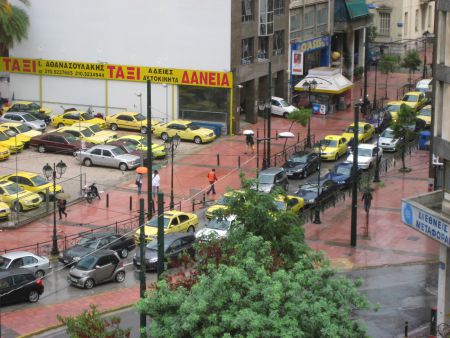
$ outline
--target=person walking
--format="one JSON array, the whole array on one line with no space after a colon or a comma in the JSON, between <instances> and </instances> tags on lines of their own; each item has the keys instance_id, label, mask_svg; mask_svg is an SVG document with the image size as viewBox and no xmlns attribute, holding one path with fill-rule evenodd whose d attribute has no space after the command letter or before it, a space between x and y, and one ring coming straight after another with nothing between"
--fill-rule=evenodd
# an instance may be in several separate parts
<instances>
[{"instance_id":1,"label":"person walking","mask_svg":"<svg viewBox=\"0 0 450 338\"><path fill-rule=\"evenodd\" d=\"M246 150L245 154L249 153L251 151L252 155L254 152L254 141L253 134L247 134L246 137Z\"/></svg>"},{"instance_id":2,"label":"person walking","mask_svg":"<svg viewBox=\"0 0 450 338\"><path fill-rule=\"evenodd\" d=\"M214 184L218 179L214 167L207 175L209 183L210 183L210 187L208 191L207 190L207 194L208 196L211 191L214 196L216 193Z\"/></svg>"},{"instance_id":3,"label":"person walking","mask_svg":"<svg viewBox=\"0 0 450 338\"><path fill-rule=\"evenodd\" d=\"M364 202L364 210L367 212L365 213L369 213L370 208L371 206L371 202L373 198L370 187L363 193L362 199Z\"/></svg>"},{"instance_id":4,"label":"person walking","mask_svg":"<svg viewBox=\"0 0 450 338\"><path fill-rule=\"evenodd\" d=\"M138 191L138 194L141 194L142 190L142 185L143 183L142 178L142 174L140 173L137 174L136 183Z\"/></svg>"},{"instance_id":5,"label":"person walking","mask_svg":"<svg viewBox=\"0 0 450 338\"><path fill-rule=\"evenodd\" d=\"M61 221L63 213L65 216L65 218L67 218L67 214L66 209L67 201L64 199L58 199L57 201L57 205L59 214L59 218Z\"/></svg>"},{"instance_id":6,"label":"person walking","mask_svg":"<svg viewBox=\"0 0 450 338\"><path fill-rule=\"evenodd\" d=\"M158 170L154 170L152 177L152 193L155 199L156 198L158 193L160 188L160 176L158 172Z\"/></svg>"}]
</instances>

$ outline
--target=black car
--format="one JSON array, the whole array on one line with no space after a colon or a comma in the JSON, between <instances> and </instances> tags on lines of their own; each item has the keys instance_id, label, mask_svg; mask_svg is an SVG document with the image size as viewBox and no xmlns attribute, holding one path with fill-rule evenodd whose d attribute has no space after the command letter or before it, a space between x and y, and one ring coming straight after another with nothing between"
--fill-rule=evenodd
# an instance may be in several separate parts
<instances>
[{"instance_id":1,"label":"black car","mask_svg":"<svg viewBox=\"0 0 450 338\"><path fill-rule=\"evenodd\" d=\"M375 130L377 133L381 132L389 126L391 125L392 121L392 117L390 112L384 109L382 109L375 111L366 117L366 121L374 126Z\"/></svg>"},{"instance_id":2,"label":"black car","mask_svg":"<svg viewBox=\"0 0 450 338\"><path fill-rule=\"evenodd\" d=\"M20 301L27 301L33 303L37 302L40 296L44 291L42 279L38 278L36 279L32 271L21 268L5 270L0 270L0 305L12 303Z\"/></svg>"},{"instance_id":3,"label":"black car","mask_svg":"<svg viewBox=\"0 0 450 338\"><path fill-rule=\"evenodd\" d=\"M317 183L310 182L300 186L298 191L294 195L304 198L305 206L304 208L308 208L312 206L317 203L322 203L327 201L332 198L335 192L338 191L338 184L332 180L326 179L320 181L319 187Z\"/></svg>"},{"instance_id":4,"label":"black car","mask_svg":"<svg viewBox=\"0 0 450 338\"><path fill-rule=\"evenodd\" d=\"M78 244L66 250L59 255L59 261L66 265L71 265L75 263L85 256L99 249L108 249L116 251L120 256L122 258L127 258L129 251L133 250L136 246L133 238L119 234L113 233L89 233L83 235Z\"/></svg>"},{"instance_id":5,"label":"black car","mask_svg":"<svg viewBox=\"0 0 450 338\"><path fill-rule=\"evenodd\" d=\"M352 169L353 163L338 163L331 169L330 169L328 173L321 177L321 181L331 180L337 183L340 189L345 189L349 187L352 182ZM358 172L361 173L362 169L358 166Z\"/></svg>"},{"instance_id":6,"label":"black car","mask_svg":"<svg viewBox=\"0 0 450 338\"><path fill-rule=\"evenodd\" d=\"M315 152L300 151L293 154L282 167L285 169L287 175L290 177L300 178L300 177L304 178L313 173L318 169L319 158Z\"/></svg>"},{"instance_id":7,"label":"black car","mask_svg":"<svg viewBox=\"0 0 450 338\"><path fill-rule=\"evenodd\" d=\"M51 117L48 115L44 113L40 112L29 112L29 114L30 114L36 118L36 119L41 120L43 120L48 126L51 122Z\"/></svg>"},{"instance_id":8,"label":"black car","mask_svg":"<svg viewBox=\"0 0 450 338\"><path fill-rule=\"evenodd\" d=\"M186 233L172 233L164 235L164 256L166 261L168 262L176 260L181 254L186 253L193 257L194 257L195 253L193 246L196 238L194 234L188 232ZM158 251L157 240L156 238L146 245L145 252L145 263L147 271L156 270L158 262ZM140 251L138 250L133 258L133 262L136 267L140 267L141 264L140 259Z\"/></svg>"}]
</instances>

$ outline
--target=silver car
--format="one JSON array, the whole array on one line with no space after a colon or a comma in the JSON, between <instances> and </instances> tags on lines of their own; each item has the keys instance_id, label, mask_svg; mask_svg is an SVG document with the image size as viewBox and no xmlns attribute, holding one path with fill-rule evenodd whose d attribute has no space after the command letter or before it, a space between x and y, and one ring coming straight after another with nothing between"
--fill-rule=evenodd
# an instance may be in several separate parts
<instances>
[{"instance_id":1,"label":"silver car","mask_svg":"<svg viewBox=\"0 0 450 338\"><path fill-rule=\"evenodd\" d=\"M139 166L141 162L141 158L138 156L126 153L124 150L116 146L112 145L104 144L106 145L98 145L93 147L89 149L82 150L75 152L75 157L84 165L89 167L93 165L111 167L118 168L123 171L130 170L135 168Z\"/></svg>"},{"instance_id":2,"label":"silver car","mask_svg":"<svg viewBox=\"0 0 450 338\"><path fill-rule=\"evenodd\" d=\"M0 122L17 122L22 123L32 128L32 129L44 132L47 126L45 122L45 121L37 119L37 118L30 114L25 112L7 112L2 116L0 118Z\"/></svg>"},{"instance_id":3,"label":"silver car","mask_svg":"<svg viewBox=\"0 0 450 338\"><path fill-rule=\"evenodd\" d=\"M47 273L51 270L49 259L45 257L39 256L29 252L23 251L18 251L14 252L10 252L3 254L0 258L0 269L25 268L33 272L36 278L41 278Z\"/></svg>"}]
</instances>

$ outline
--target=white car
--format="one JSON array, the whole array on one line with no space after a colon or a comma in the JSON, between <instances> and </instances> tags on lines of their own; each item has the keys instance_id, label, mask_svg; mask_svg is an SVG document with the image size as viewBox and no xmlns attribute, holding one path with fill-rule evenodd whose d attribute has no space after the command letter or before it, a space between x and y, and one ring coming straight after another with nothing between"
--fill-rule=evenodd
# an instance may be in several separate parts
<instances>
[{"instance_id":1,"label":"white car","mask_svg":"<svg viewBox=\"0 0 450 338\"><path fill-rule=\"evenodd\" d=\"M393 151L393 152L397 151L400 145L400 139L394 137L394 132L391 128L387 128L380 134L379 143L380 147L385 151Z\"/></svg>"},{"instance_id":2,"label":"white car","mask_svg":"<svg viewBox=\"0 0 450 338\"><path fill-rule=\"evenodd\" d=\"M34 274L36 278L42 278L46 274L50 272L51 268L50 263L48 258L36 255L30 252L22 251L17 251L15 252L10 252L3 254L0 258L0 269L4 269L25 268L29 270Z\"/></svg>"},{"instance_id":3,"label":"white car","mask_svg":"<svg viewBox=\"0 0 450 338\"><path fill-rule=\"evenodd\" d=\"M363 143L358 145L358 167L364 170L370 168L375 162L377 155L377 147L378 149L378 158L381 158L383 152L382 148L378 148L376 144L367 144ZM349 163L353 163L353 153L347 157L346 162Z\"/></svg>"},{"instance_id":4,"label":"white car","mask_svg":"<svg viewBox=\"0 0 450 338\"><path fill-rule=\"evenodd\" d=\"M271 96L271 114L281 116L287 118L288 115L292 112L298 108L288 104L283 98Z\"/></svg>"},{"instance_id":5,"label":"white car","mask_svg":"<svg viewBox=\"0 0 450 338\"><path fill-rule=\"evenodd\" d=\"M219 239L224 238L228 236L228 232L231 226L235 223L236 219L236 215L231 215L223 219L214 218L209 221L206 226L195 233L196 239L207 239L210 237L214 237Z\"/></svg>"}]
</instances>

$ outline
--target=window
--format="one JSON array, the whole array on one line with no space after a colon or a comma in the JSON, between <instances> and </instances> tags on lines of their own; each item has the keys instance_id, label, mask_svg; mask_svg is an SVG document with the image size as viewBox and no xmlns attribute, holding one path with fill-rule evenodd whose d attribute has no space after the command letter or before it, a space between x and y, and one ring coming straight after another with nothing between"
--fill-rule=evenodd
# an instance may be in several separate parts
<instances>
[{"instance_id":1,"label":"window","mask_svg":"<svg viewBox=\"0 0 450 338\"><path fill-rule=\"evenodd\" d=\"M318 32L322 32L327 30L328 16L328 4L320 4L316 6L317 20L317 28Z\"/></svg>"},{"instance_id":2,"label":"window","mask_svg":"<svg viewBox=\"0 0 450 338\"><path fill-rule=\"evenodd\" d=\"M384 12L380 12L379 14L380 20L379 27L380 35L390 35L390 13Z\"/></svg>"},{"instance_id":3,"label":"window","mask_svg":"<svg viewBox=\"0 0 450 338\"><path fill-rule=\"evenodd\" d=\"M409 20L408 16L408 12L405 12L404 15L404 35L408 35L408 21L409 23L408 19Z\"/></svg>"},{"instance_id":4,"label":"window","mask_svg":"<svg viewBox=\"0 0 450 338\"><path fill-rule=\"evenodd\" d=\"M304 12L304 38L310 38L314 32L315 18L315 6L307 6L309 7L305 7Z\"/></svg>"},{"instance_id":5,"label":"window","mask_svg":"<svg viewBox=\"0 0 450 338\"><path fill-rule=\"evenodd\" d=\"M179 224L178 217L174 217L171 222L171 226L174 226Z\"/></svg>"},{"instance_id":6,"label":"window","mask_svg":"<svg viewBox=\"0 0 450 338\"><path fill-rule=\"evenodd\" d=\"M97 265L101 267L105 266L109 264L110 264L110 260L109 256L102 256L104 257L100 257L97 262Z\"/></svg>"},{"instance_id":7,"label":"window","mask_svg":"<svg viewBox=\"0 0 450 338\"><path fill-rule=\"evenodd\" d=\"M94 155L99 155L100 157L101 153L101 149L95 149L91 151L91 154Z\"/></svg>"},{"instance_id":8,"label":"window","mask_svg":"<svg viewBox=\"0 0 450 338\"><path fill-rule=\"evenodd\" d=\"M273 34L273 0L260 0L259 13L259 34L260 36L264 36Z\"/></svg>"},{"instance_id":9,"label":"window","mask_svg":"<svg viewBox=\"0 0 450 338\"><path fill-rule=\"evenodd\" d=\"M282 15L284 12L284 0L274 0L274 6L273 4L274 10L274 15Z\"/></svg>"},{"instance_id":10,"label":"window","mask_svg":"<svg viewBox=\"0 0 450 338\"><path fill-rule=\"evenodd\" d=\"M263 36L265 37L259 37L258 40L258 48L257 57L258 61L264 61L268 59L269 46L269 37L267 36Z\"/></svg>"},{"instance_id":11,"label":"window","mask_svg":"<svg viewBox=\"0 0 450 338\"><path fill-rule=\"evenodd\" d=\"M418 32L419 28L419 11L420 10L416 9L415 14L415 32Z\"/></svg>"},{"instance_id":12,"label":"window","mask_svg":"<svg viewBox=\"0 0 450 338\"><path fill-rule=\"evenodd\" d=\"M103 150L103 156L108 157L112 157L112 155L110 151L108 150Z\"/></svg>"},{"instance_id":13,"label":"window","mask_svg":"<svg viewBox=\"0 0 450 338\"><path fill-rule=\"evenodd\" d=\"M254 20L253 19L254 1L252 0L242 0L242 22L246 22Z\"/></svg>"},{"instance_id":14,"label":"window","mask_svg":"<svg viewBox=\"0 0 450 338\"><path fill-rule=\"evenodd\" d=\"M432 6L428 6L428 28L431 28L432 18Z\"/></svg>"},{"instance_id":15,"label":"window","mask_svg":"<svg viewBox=\"0 0 450 338\"><path fill-rule=\"evenodd\" d=\"M273 55L280 55L284 54L284 30L279 30L281 31L277 31L274 33L273 42Z\"/></svg>"},{"instance_id":16,"label":"window","mask_svg":"<svg viewBox=\"0 0 450 338\"><path fill-rule=\"evenodd\" d=\"M23 264L26 265L36 264L38 261L37 259L31 256L27 256L23 257Z\"/></svg>"},{"instance_id":17,"label":"window","mask_svg":"<svg viewBox=\"0 0 450 338\"><path fill-rule=\"evenodd\" d=\"M189 220L189 216L187 215L181 214L183 215L179 215L179 218L178 216L180 223L181 223L185 222Z\"/></svg>"},{"instance_id":18,"label":"window","mask_svg":"<svg viewBox=\"0 0 450 338\"><path fill-rule=\"evenodd\" d=\"M4 289L9 288L10 284L11 277L7 277L0 280L0 290Z\"/></svg>"},{"instance_id":19,"label":"window","mask_svg":"<svg viewBox=\"0 0 450 338\"><path fill-rule=\"evenodd\" d=\"M253 62L253 38L246 38L248 39L243 39L241 43L241 64L249 64Z\"/></svg>"},{"instance_id":20,"label":"window","mask_svg":"<svg viewBox=\"0 0 450 338\"><path fill-rule=\"evenodd\" d=\"M290 30L290 39L292 39L301 38L302 22L303 9L301 8L295 8L290 11L290 23L291 21Z\"/></svg>"}]
</instances>

